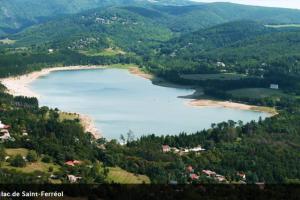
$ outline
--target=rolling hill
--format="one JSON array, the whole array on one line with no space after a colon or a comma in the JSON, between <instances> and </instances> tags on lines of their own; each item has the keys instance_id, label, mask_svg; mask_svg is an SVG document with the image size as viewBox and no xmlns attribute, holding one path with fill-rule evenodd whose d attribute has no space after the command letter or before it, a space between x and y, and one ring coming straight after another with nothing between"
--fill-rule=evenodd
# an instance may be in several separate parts
<instances>
[{"instance_id":1,"label":"rolling hill","mask_svg":"<svg viewBox=\"0 0 300 200\"><path fill-rule=\"evenodd\" d=\"M170 1L162 0L155 1L141 0L50 0L52 1L44 0L0 0L0 36L5 34L14 33L23 29L29 26L47 21L61 15L72 14L78 13L89 9L98 8L104 8L109 6L132 5L130 4L139 5L150 4L171 5L175 5L188 4L190 1L180 0L174 0Z\"/></svg>"},{"instance_id":2,"label":"rolling hill","mask_svg":"<svg viewBox=\"0 0 300 200\"><path fill-rule=\"evenodd\" d=\"M127 51L131 51L138 46L148 46L154 43L169 40L173 33L167 28L157 23L153 20L121 8L111 7L104 10L100 9L91 10L75 15L69 17L51 21L44 24L32 27L12 37L18 40L17 45L23 45L40 44L51 43L53 48L86 49L90 49L94 48L98 49L112 47L119 47Z\"/></svg>"}]
</instances>

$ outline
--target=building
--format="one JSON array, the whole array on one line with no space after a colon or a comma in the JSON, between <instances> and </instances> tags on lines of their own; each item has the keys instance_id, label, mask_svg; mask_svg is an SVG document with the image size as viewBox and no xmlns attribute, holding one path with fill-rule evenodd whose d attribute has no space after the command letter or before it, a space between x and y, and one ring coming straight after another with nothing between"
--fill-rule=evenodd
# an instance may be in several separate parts
<instances>
[{"instance_id":1,"label":"building","mask_svg":"<svg viewBox=\"0 0 300 200\"><path fill-rule=\"evenodd\" d=\"M196 174L192 173L191 175L190 173L190 178L193 180L198 180L199 178L200 177Z\"/></svg>"},{"instance_id":2,"label":"building","mask_svg":"<svg viewBox=\"0 0 300 200\"><path fill-rule=\"evenodd\" d=\"M54 49L48 49L48 53L53 53L54 51Z\"/></svg>"},{"instance_id":3,"label":"building","mask_svg":"<svg viewBox=\"0 0 300 200\"><path fill-rule=\"evenodd\" d=\"M279 85L277 84L270 84L270 89L273 89L278 90L279 89Z\"/></svg>"},{"instance_id":4,"label":"building","mask_svg":"<svg viewBox=\"0 0 300 200\"><path fill-rule=\"evenodd\" d=\"M81 177L77 177L73 175L67 175L68 181L71 183L75 183L79 180L83 178Z\"/></svg>"},{"instance_id":5,"label":"building","mask_svg":"<svg viewBox=\"0 0 300 200\"><path fill-rule=\"evenodd\" d=\"M217 66L220 67L226 67L226 64L222 62L217 62Z\"/></svg>"},{"instance_id":6,"label":"building","mask_svg":"<svg viewBox=\"0 0 300 200\"><path fill-rule=\"evenodd\" d=\"M169 145L162 145L162 150L164 153L169 152L171 151L169 150L171 150Z\"/></svg>"},{"instance_id":7,"label":"building","mask_svg":"<svg viewBox=\"0 0 300 200\"><path fill-rule=\"evenodd\" d=\"M203 173L208 176L211 177L213 177L217 175L216 172L214 172L210 170L202 170L202 174Z\"/></svg>"},{"instance_id":8,"label":"building","mask_svg":"<svg viewBox=\"0 0 300 200\"><path fill-rule=\"evenodd\" d=\"M246 180L246 175L247 174L238 172L237 175L238 176L244 180Z\"/></svg>"},{"instance_id":9,"label":"building","mask_svg":"<svg viewBox=\"0 0 300 200\"><path fill-rule=\"evenodd\" d=\"M0 140L4 141L7 140L11 139L11 137L9 131L7 129L3 129L1 130L0 131Z\"/></svg>"},{"instance_id":10,"label":"building","mask_svg":"<svg viewBox=\"0 0 300 200\"><path fill-rule=\"evenodd\" d=\"M222 182L227 181L225 177L221 175L217 174L215 178L217 180L220 182Z\"/></svg>"},{"instance_id":11,"label":"building","mask_svg":"<svg viewBox=\"0 0 300 200\"><path fill-rule=\"evenodd\" d=\"M82 163L83 162L76 160L72 160L74 161L69 161L65 162L65 165L72 166L78 165Z\"/></svg>"},{"instance_id":12,"label":"building","mask_svg":"<svg viewBox=\"0 0 300 200\"><path fill-rule=\"evenodd\" d=\"M200 145L194 148L188 150L190 151L193 152L195 152L205 151L205 149L203 149Z\"/></svg>"},{"instance_id":13,"label":"building","mask_svg":"<svg viewBox=\"0 0 300 200\"><path fill-rule=\"evenodd\" d=\"M6 125L1 122L3 121L0 121L0 130L3 129L9 129L11 127L8 125Z\"/></svg>"}]
</instances>

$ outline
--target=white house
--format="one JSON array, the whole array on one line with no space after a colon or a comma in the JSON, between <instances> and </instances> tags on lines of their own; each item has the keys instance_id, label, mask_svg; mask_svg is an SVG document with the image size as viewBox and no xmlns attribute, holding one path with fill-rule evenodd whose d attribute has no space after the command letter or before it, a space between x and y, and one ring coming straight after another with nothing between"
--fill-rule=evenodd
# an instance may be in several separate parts
<instances>
[{"instance_id":1,"label":"white house","mask_svg":"<svg viewBox=\"0 0 300 200\"><path fill-rule=\"evenodd\" d=\"M169 150L171 150L169 145L162 145L162 150L164 153L169 152L171 151Z\"/></svg>"},{"instance_id":2,"label":"white house","mask_svg":"<svg viewBox=\"0 0 300 200\"><path fill-rule=\"evenodd\" d=\"M3 124L1 120L0 123L0 129L6 128L4 127L7 126Z\"/></svg>"},{"instance_id":3,"label":"white house","mask_svg":"<svg viewBox=\"0 0 300 200\"><path fill-rule=\"evenodd\" d=\"M76 183L79 179L80 181L81 177L77 177L73 175L67 175L68 179L70 183Z\"/></svg>"},{"instance_id":4,"label":"white house","mask_svg":"<svg viewBox=\"0 0 300 200\"><path fill-rule=\"evenodd\" d=\"M222 62L217 62L217 66L220 67L226 67L226 64Z\"/></svg>"},{"instance_id":5,"label":"white house","mask_svg":"<svg viewBox=\"0 0 300 200\"><path fill-rule=\"evenodd\" d=\"M11 137L9 131L5 129L2 129L0 132L0 140L9 140Z\"/></svg>"},{"instance_id":6,"label":"white house","mask_svg":"<svg viewBox=\"0 0 300 200\"><path fill-rule=\"evenodd\" d=\"M196 147L189 150L189 151L194 152L205 151L204 147L203 149L200 145Z\"/></svg>"},{"instance_id":7,"label":"white house","mask_svg":"<svg viewBox=\"0 0 300 200\"><path fill-rule=\"evenodd\" d=\"M279 85L277 84L270 84L270 88L273 89L278 90L279 89Z\"/></svg>"},{"instance_id":8,"label":"white house","mask_svg":"<svg viewBox=\"0 0 300 200\"><path fill-rule=\"evenodd\" d=\"M3 121L0 121L0 130L3 129L9 129L11 127L8 125L6 125L1 122Z\"/></svg>"}]
</instances>

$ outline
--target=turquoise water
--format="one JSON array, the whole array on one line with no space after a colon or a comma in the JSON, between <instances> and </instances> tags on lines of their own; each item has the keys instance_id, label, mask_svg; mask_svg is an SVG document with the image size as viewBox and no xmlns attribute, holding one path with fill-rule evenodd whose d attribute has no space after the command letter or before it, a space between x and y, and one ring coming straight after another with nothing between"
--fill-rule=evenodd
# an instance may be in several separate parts
<instances>
[{"instance_id":1,"label":"turquoise water","mask_svg":"<svg viewBox=\"0 0 300 200\"><path fill-rule=\"evenodd\" d=\"M268 114L257 112L215 107L201 108L191 107L184 104L190 100L178 98L178 96L185 96L193 93L193 90L162 87L154 85L149 80L130 74L127 70L117 69L98 69L94 70L62 71L53 72L47 76L35 80L30 86L32 90L40 95L40 106L47 106L69 112L76 112L89 115L94 119L97 127L107 139L119 139L121 134L126 134L129 130L133 131L135 136L139 136L154 133L158 135L169 134L178 134L183 131L189 133L195 132L210 127L211 123L217 123L231 119L236 121L241 120L245 122L256 120L260 117L265 118Z\"/></svg>"}]
</instances>

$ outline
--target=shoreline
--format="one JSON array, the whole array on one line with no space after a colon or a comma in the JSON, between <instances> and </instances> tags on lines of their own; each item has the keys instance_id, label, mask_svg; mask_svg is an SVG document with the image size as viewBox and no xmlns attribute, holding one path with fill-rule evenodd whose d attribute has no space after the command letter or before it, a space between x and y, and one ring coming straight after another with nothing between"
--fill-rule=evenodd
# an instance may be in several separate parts
<instances>
[{"instance_id":1,"label":"shoreline","mask_svg":"<svg viewBox=\"0 0 300 200\"><path fill-rule=\"evenodd\" d=\"M104 69L110 66L105 65L100 66L92 65L90 66L74 66L60 67L46 68L39 71L35 71L28 74L5 78L0 79L0 82L7 88L6 92L14 96L20 96L40 98L40 95L35 93L29 88L29 84L40 77L48 75L52 72L59 71L79 70L100 69ZM192 94L190 100L190 101L185 104L189 106L201 108L208 107L219 107L235 109L244 110L248 110L267 113L273 116L278 114L275 109L267 107L255 106L250 105L246 104L227 101L221 101L205 99L194 99ZM182 86L164 81L163 79L157 78L153 75L143 71L137 67L126 67L130 74L138 76L152 81L152 84L163 87L179 88L186 89L193 89L198 90L189 86ZM90 116L82 114L77 113L79 119L85 131L90 133L95 139L99 139L102 135L101 131L96 128L94 121Z\"/></svg>"},{"instance_id":2,"label":"shoreline","mask_svg":"<svg viewBox=\"0 0 300 200\"><path fill-rule=\"evenodd\" d=\"M278 114L276 110L273 108L260 106L256 106L240 103L233 102L227 101L220 101L204 99L193 99L193 100L186 103L189 106L202 108L209 107L219 107L235 109L253 111L260 112L264 112L269 114L272 116L276 115Z\"/></svg>"},{"instance_id":3,"label":"shoreline","mask_svg":"<svg viewBox=\"0 0 300 200\"><path fill-rule=\"evenodd\" d=\"M78 119L79 119L81 124L85 131L86 132L90 133L96 140L101 138L104 135L100 132L101 131L96 128L94 120L89 116L88 115L80 114L76 113L78 114Z\"/></svg>"},{"instance_id":4,"label":"shoreline","mask_svg":"<svg viewBox=\"0 0 300 200\"><path fill-rule=\"evenodd\" d=\"M184 86L171 83L168 82L163 80L164 79L157 78L153 75L143 71L140 69L136 67L131 67L130 69L129 67L129 72L134 75L135 75L151 80L154 85L165 87L179 88L186 89L194 89L195 93L187 96L179 97L180 98L189 99L189 102L186 102L186 105L189 106L201 108L210 107L220 107L233 109L246 110L251 111L262 112L270 114L270 116L274 116L278 114L278 113L275 109L270 107L256 106L247 104L228 101L222 101L207 99L202 99L201 100L200 95L203 95L199 88L194 88L191 86ZM194 97L196 96L200 98L199 99Z\"/></svg>"},{"instance_id":5,"label":"shoreline","mask_svg":"<svg viewBox=\"0 0 300 200\"><path fill-rule=\"evenodd\" d=\"M18 96L33 97L39 98L40 96L31 90L29 88L29 84L33 82L35 80L43 76L45 76L51 73L51 72L60 71L79 70L98 69L102 69L106 67L104 66L70 66L66 67L60 67L46 68L39 71L35 71L27 74L5 78L0 79L0 82L7 88L7 92L12 95L14 96Z\"/></svg>"},{"instance_id":6,"label":"shoreline","mask_svg":"<svg viewBox=\"0 0 300 200\"><path fill-rule=\"evenodd\" d=\"M90 66L76 66L60 67L46 68L39 71L35 71L27 74L0 79L0 82L5 86L7 90L6 92L14 96L34 97L38 99L40 98L40 95L34 92L29 88L29 84L33 82L35 80L43 76L45 76L51 73L52 72L59 71L80 70L99 69L103 69L107 67L105 66L100 66L92 65ZM85 132L89 132L95 139L98 139L102 137L102 135L101 131L96 128L94 121L90 116L78 113L76 113L85 131Z\"/></svg>"}]
</instances>

